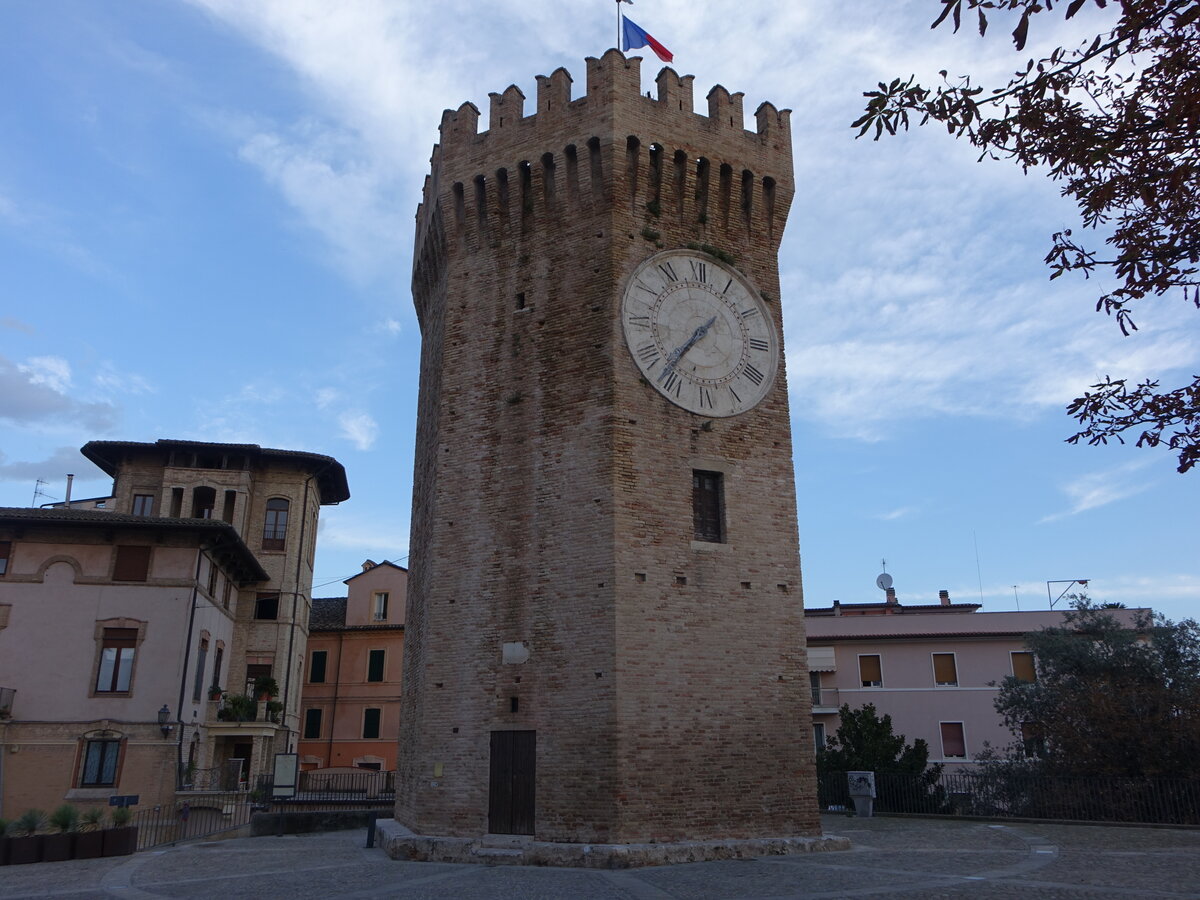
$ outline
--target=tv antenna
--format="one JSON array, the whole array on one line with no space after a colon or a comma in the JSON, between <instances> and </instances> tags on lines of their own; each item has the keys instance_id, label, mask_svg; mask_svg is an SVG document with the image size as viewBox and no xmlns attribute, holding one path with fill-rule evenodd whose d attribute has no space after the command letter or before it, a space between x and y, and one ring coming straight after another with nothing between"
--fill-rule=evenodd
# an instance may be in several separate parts
<instances>
[{"instance_id":1,"label":"tv antenna","mask_svg":"<svg viewBox=\"0 0 1200 900\"><path fill-rule=\"evenodd\" d=\"M881 565L883 571L877 578L875 583L877 587L885 592L893 586L893 579L891 575L886 572L886 559L881 559Z\"/></svg>"},{"instance_id":2,"label":"tv antenna","mask_svg":"<svg viewBox=\"0 0 1200 900\"><path fill-rule=\"evenodd\" d=\"M1072 586L1077 584L1082 588L1087 588L1090 579L1072 579L1070 580L1063 580L1047 581L1047 586L1048 598L1050 601L1050 608L1054 609L1055 605L1071 590ZM1051 584L1052 585L1065 584L1066 586L1060 593L1057 598L1053 598L1051 594Z\"/></svg>"},{"instance_id":3,"label":"tv antenna","mask_svg":"<svg viewBox=\"0 0 1200 900\"><path fill-rule=\"evenodd\" d=\"M48 481L39 478L36 479L35 488L31 504L32 507L37 507L39 498L46 498L52 501L56 499L43 490L43 486L48 484Z\"/></svg>"}]
</instances>

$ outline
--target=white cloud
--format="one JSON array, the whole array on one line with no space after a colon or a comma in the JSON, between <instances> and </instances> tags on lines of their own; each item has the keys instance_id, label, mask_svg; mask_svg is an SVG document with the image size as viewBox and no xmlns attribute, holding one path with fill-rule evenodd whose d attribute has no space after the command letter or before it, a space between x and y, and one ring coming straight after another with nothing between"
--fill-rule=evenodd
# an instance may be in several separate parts
<instances>
[{"instance_id":1,"label":"white cloud","mask_svg":"<svg viewBox=\"0 0 1200 900\"><path fill-rule=\"evenodd\" d=\"M82 402L66 394L71 382L70 364L58 357L36 357L23 364L16 364L0 355L0 419L22 425L49 425L57 429L77 430L82 428L97 432L108 432L115 423L117 411L112 404L104 402Z\"/></svg>"},{"instance_id":2,"label":"white cloud","mask_svg":"<svg viewBox=\"0 0 1200 900\"><path fill-rule=\"evenodd\" d=\"M914 507L909 506L907 507L901 507L885 512L876 514L871 517L883 521L894 521L914 514L918 510Z\"/></svg>"},{"instance_id":3,"label":"white cloud","mask_svg":"<svg viewBox=\"0 0 1200 900\"><path fill-rule=\"evenodd\" d=\"M403 324L398 320L393 318L389 318L383 321L381 328L386 334L393 335L399 335L403 330Z\"/></svg>"},{"instance_id":4,"label":"white cloud","mask_svg":"<svg viewBox=\"0 0 1200 900\"><path fill-rule=\"evenodd\" d=\"M1067 495L1071 505L1067 510L1044 517L1039 521L1045 523L1061 519L1104 506L1135 495L1147 489L1150 485L1144 480L1135 480L1134 476L1154 461L1148 458L1142 458L1105 471L1090 473L1079 477L1061 486L1060 490Z\"/></svg>"},{"instance_id":5,"label":"white cloud","mask_svg":"<svg viewBox=\"0 0 1200 900\"><path fill-rule=\"evenodd\" d=\"M0 327L16 331L19 331L29 335L35 335L35 330L33 326L13 317L6 316L0 318Z\"/></svg>"},{"instance_id":6,"label":"white cloud","mask_svg":"<svg viewBox=\"0 0 1200 900\"><path fill-rule=\"evenodd\" d=\"M378 435L379 427L375 419L365 412L348 412L341 413L337 420L341 430L342 436L349 440L360 450L369 450L373 446Z\"/></svg>"},{"instance_id":7,"label":"white cloud","mask_svg":"<svg viewBox=\"0 0 1200 900\"><path fill-rule=\"evenodd\" d=\"M30 358L26 364L17 364L17 369L26 376L30 384L43 385L59 393L65 393L71 385L71 368L69 362L61 357L44 356Z\"/></svg>"},{"instance_id":8,"label":"white cloud","mask_svg":"<svg viewBox=\"0 0 1200 900\"><path fill-rule=\"evenodd\" d=\"M318 409L325 410L340 400L340 393L334 388L327 387L318 389L314 396L314 401Z\"/></svg>"},{"instance_id":9,"label":"white cloud","mask_svg":"<svg viewBox=\"0 0 1200 900\"><path fill-rule=\"evenodd\" d=\"M404 518L366 516L338 508L331 508L321 513L319 539L321 546L347 550L361 551L364 556L370 556L378 561L383 558L396 562L405 558L408 552L409 533ZM358 573L350 572L345 577Z\"/></svg>"},{"instance_id":10,"label":"white cloud","mask_svg":"<svg viewBox=\"0 0 1200 900\"><path fill-rule=\"evenodd\" d=\"M92 379L94 383L100 390L118 393L138 395L155 393L155 388L148 380L138 374L120 372L113 363L106 361L100 364L99 369Z\"/></svg>"}]
</instances>

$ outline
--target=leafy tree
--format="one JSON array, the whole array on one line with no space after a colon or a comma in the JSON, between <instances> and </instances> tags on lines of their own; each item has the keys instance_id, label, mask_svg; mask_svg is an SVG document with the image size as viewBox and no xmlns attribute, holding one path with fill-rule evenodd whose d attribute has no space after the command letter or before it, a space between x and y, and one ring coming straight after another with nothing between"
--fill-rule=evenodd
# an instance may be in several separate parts
<instances>
[{"instance_id":1,"label":"leafy tree","mask_svg":"<svg viewBox=\"0 0 1200 900\"><path fill-rule=\"evenodd\" d=\"M1046 774L1075 774L1137 776L1178 776L1194 774L1200 754L1200 625L1190 619L1175 624L1159 615L1139 614L1132 629L1112 615L1083 598L1076 598L1061 627L1046 628L1026 636L1026 644L1037 660L1037 680L1031 684L1009 676L1001 682L995 704L1006 725L1018 736L1023 726L1035 722L1044 741L1037 769Z\"/></svg>"},{"instance_id":2,"label":"leafy tree","mask_svg":"<svg viewBox=\"0 0 1200 900\"><path fill-rule=\"evenodd\" d=\"M894 773L919 774L925 771L928 763L929 749L926 741L918 738L911 745L906 744L904 735L894 735L890 714L879 718L873 704L867 704L854 711L847 705L842 705L839 710L840 724L834 736L829 738L824 748L818 748L816 758L818 772L868 771Z\"/></svg>"},{"instance_id":3,"label":"leafy tree","mask_svg":"<svg viewBox=\"0 0 1200 900\"><path fill-rule=\"evenodd\" d=\"M1012 160L1026 170L1041 166L1063 184L1062 193L1076 201L1085 227L1105 229L1110 252L1102 254L1081 244L1069 229L1054 234L1046 260L1055 279L1067 271L1111 272L1119 286L1100 296L1095 307L1114 317L1125 335L1136 329L1132 307L1149 297L1177 296L1200 306L1200 0L1058 0L1068 20L1090 3L1111 13L1113 27L1073 49L1055 48L1046 59L1027 61L1004 86L986 92L968 76L951 78L942 70L943 83L934 89L900 77L868 93L866 111L854 124L861 136L873 130L875 138L909 128L910 120L943 123L952 135L966 139L986 157ZM1154 380L1132 385L1124 378L1105 377L1067 407L1083 428L1067 440L1100 444L1140 429L1137 446L1165 445L1178 453L1178 471L1185 472L1200 460L1200 379L1166 391ZM1034 15L1053 12L1057 0L945 0L933 28L949 19L957 32L964 12L975 13L981 37L988 27L987 10L1020 15L1012 35L1018 53L1024 48Z\"/></svg>"}]
</instances>

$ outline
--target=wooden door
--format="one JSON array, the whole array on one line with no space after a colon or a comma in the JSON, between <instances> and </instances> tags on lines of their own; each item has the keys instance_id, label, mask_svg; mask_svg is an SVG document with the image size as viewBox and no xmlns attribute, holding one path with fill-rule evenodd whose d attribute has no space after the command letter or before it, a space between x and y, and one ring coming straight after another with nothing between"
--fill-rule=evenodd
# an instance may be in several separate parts
<instances>
[{"instance_id":1,"label":"wooden door","mask_svg":"<svg viewBox=\"0 0 1200 900\"><path fill-rule=\"evenodd\" d=\"M489 807L489 832L496 834L534 834L536 731L493 731L491 735Z\"/></svg>"}]
</instances>

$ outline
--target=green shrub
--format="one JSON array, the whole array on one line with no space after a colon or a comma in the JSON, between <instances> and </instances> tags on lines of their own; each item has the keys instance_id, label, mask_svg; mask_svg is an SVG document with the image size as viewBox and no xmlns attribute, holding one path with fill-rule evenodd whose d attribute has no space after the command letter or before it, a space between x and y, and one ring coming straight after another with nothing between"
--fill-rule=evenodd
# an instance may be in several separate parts
<instances>
[{"instance_id":1,"label":"green shrub","mask_svg":"<svg viewBox=\"0 0 1200 900\"><path fill-rule=\"evenodd\" d=\"M80 817L80 822L83 829L90 831L102 829L106 816L106 810L102 807L91 807L84 811Z\"/></svg>"},{"instance_id":2,"label":"green shrub","mask_svg":"<svg viewBox=\"0 0 1200 900\"><path fill-rule=\"evenodd\" d=\"M49 816L49 824L59 832L64 833L76 830L79 822L79 812L76 807L68 803L64 803L55 809Z\"/></svg>"},{"instance_id":3,"label":"green shrub","mask_svg":"<svg viewBox=\"0 0 1200 900\"><path fill-rule=\"evenodd\" d=\"M114 808L112 814L112 822L113 826L118 828L127 826L132 818L132 812L128 807L120 806Z\"/></svg>"},{"instance_id":4,"label":"green shrub","mask_svg":"<svg viewBox=\"0 0 1200 900\"><path fill-rule=\"evenodd\" d=\"M46 815L42 810L34 809L29 809L16 819L11 828L19 835L26 836L33 835L44 828L46 823Z\"/></svg>"}]
</instances>

